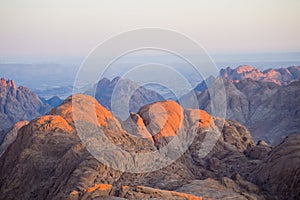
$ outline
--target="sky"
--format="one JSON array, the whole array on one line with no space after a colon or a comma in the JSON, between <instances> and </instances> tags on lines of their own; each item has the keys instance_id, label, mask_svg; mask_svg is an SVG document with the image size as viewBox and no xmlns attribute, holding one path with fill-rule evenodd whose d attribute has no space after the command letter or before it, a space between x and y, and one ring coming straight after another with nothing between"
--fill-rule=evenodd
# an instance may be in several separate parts
<instances>
[{"instance_id":1,"label":"sky","mask_svg":"<svg viewBox=\"0 0 300 200\"><path fill-rule=\"evenodd\" d=\"M84 57L99 44L116 34L133 29L147 27L159 27L177 31L193 39L200 44L210 53L234 53L285 52L300 52L300 0L228 0L224 1L210 0L205 1L150 0L73 0L0 0L0 59L29 57L27 58Z\"/></svg>"}]
</instances>

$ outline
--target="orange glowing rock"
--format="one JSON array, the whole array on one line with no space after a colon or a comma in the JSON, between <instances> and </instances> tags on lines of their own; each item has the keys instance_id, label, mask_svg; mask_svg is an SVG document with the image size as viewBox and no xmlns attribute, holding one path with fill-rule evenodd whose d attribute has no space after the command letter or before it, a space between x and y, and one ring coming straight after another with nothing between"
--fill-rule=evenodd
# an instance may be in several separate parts
<instances>
[{"instance_id":1,"label":"orange glowing rock","mask_svg":"<svg viewBox=\"0 0 300 200\"><path fill-rule=\"evenodd\" d=\"M174 137L179 129L182 125L183 117L183 110L179 104L173 101L169 100L168 101L158 102L151 104L145 106L140 109L139 114L142 118L149 131L153 136L155 141L162 137Z\"/></svg>"},{"instance_id":2,"label":"orange glowing rock","mask_svg":"<svg viewBox=\"0 0 300 200\"><path fill-rule=\"evenodd\" d=\"M93 191L100 190L102 191L107 190L111 190L112 186L113 185L107 184L95 184L94 186L86 189L83 191L86 193L95 192Z\"/></svg>"}]
</instances>

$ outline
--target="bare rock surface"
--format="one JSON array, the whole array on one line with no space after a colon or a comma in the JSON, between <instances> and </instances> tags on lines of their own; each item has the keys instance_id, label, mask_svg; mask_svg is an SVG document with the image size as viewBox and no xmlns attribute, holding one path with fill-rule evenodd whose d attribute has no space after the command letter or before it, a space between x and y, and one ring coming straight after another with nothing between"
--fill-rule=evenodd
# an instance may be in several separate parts
<instances>
[{"instance_id":1,"label":"bare rock surface","mask_svg":"<svg viewBox=\"0 0 300 200\"><path fill-rule=\"evenodd\" d=\"M204 111L190 109L184 110L176 102L164 101L142 107L138 113L131 113L132 125L137 124L137 129L126 130L124 125L111 112L101 105L92 97L84 95L73 95L65 100L60 106L54 109L47 115L36 118L19 130L15 140L0 158L0 199L157 199L220 199L232 196L242 199L263 199L266 194L253 182L249 173L257 169L261 163L246 156L244 152L255 146L250 134L246 128L236 122L213 118ZM135 153L149 153L162 150L160 144L155 139L168 137L167 142L172 142L185 129L188 134L190 129L196 130L192 143L184 153L167 166L148 172L135 173L119 170L114 167L118 166L128 170L135 166L126 165L125 159L136 159ZM99 152L102 157L112 158L111 164L105 164L93 156L80 136L73 120L82 122L92 130L96 127L104 133L107 138L106 143L110 142L119 148L126 150L126 154L119 151L111 155L108 150ZM99 132L86 132L83 139L91 143L98 142ZM147 129L153 139L137 137L141 127ZM203 145L207 138L216 143L212 145L207 154L202 156L206 149ZM152 157L150 161L141 159L137 166L144 167L157 158ZM75 111L73 107L81 109Z\"/></svg>"},{"instance_id":2,"label":"bare rock surface","mask_svg":"<svg viewBox=\"0 0 300 200\"><path fill-rule=\"evenodd\" d=\"M11 129L12 130L9 130L4 139L1 145L0 146L0 156L1 156L10 144L16 139L18 131L24 126L28 124L30 122L26 121L19 121L21 122L17 122Z\"/></svg>"},{"instance_id":3,"label":"bare rock surface","mask_svg":"<svg viewBox=\"0 0 300 200\"><path fill-rule=\"evenodd\" d=\"M246 155L252 159L262 160L267 157L270 152L271 152L272 148L272 147L265 142L261 140L259 141L258 141L257 145L250 148L245 151Z\"/></svg>"},{"instance_id":4,"label":"bare rock surface","mask_svg":"<svg viewBox=\"0 0 300 200\"><path fill-rule=\"evenodd\" d=\"M300 137L300 133L296 134L293 134L284 139L282 143L275 147L263 161L255 170L253 174L253 179L257 180L257 183L263 185L261 186L271 193L278 195L279 199L295 199L299 198L300 194Z\"/></svg>"},{"instance_id":5,"label":"bare rock surface","mask_svg":"<svg viewBox=\"0 0 300 200\"><path fill-rule=\"evenodd\" d=\"M225 177L220 181L218 181L211 178L208 178L204 180L195 180L190 183L185 185L182 187L177 189L176 191L182 192L199 196L203 197L203 199L220 199L218 200L227 199L237 199L241 200L256 199L263 199L263 197L260 197L255 194L243 189L243 187L239 185L239 182L226 177ZM260 190L253 184L256 190Z\"/></svg>"}]
</instances>

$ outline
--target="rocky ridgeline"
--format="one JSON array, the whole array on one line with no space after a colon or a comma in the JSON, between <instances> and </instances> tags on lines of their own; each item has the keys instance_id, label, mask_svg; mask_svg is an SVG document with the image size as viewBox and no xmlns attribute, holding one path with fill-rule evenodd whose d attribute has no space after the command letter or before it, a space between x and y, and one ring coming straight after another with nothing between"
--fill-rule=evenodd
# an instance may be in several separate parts
<instances>
[{"instance_id":1,"label":"rocky ridgeline","mask_svg":"<svg viewBox=\"0 0 300 200\"><path fill-rule=\"evenodd\" d=\"M270 82L274 83L278 85L287 85L291 83L300 79L300 66L292 66L287 68L283 68L275 69L272 68L262 71L251 66L245 65L241 65L243 66L240 66L235 69L228 67L225 69L221 69L220 72L221 77L225 78L227 80L235 82L238 82L242 80L249 79L257 81Z\"/></svg>"},{"instance_id":2,"label":"rocky ridgeline","mask_svg":"<svg viewBox=\"0 0 300 200\"><path fill-rule=\"evenodd\" d=\"M248 130L243 126L236 122L212 117L204 111L191 109L185 110L174 101L164 101L144 106L136 113L132 113L126 121L120 121L113 116L111 112L99 104L94 98L83 95L74 95L64 101L59 107L52 109L49 115L38 117L20 128L15 139L8 147L0 158L0 199L154 199L227 199L231 198L240 199L270 199L279 197L284 198L294 197L298 192L293 188L299 188L299 176L295 176L291 184L289 178L278 179L277 176L290 177L299 172L298 157L284 155L280 150L286 143L272 149L263 142L255 145ZM92 128L97 127L102 130L110 142L125 150L130 154L156 151L171 142L183 130L187 131L196 130L195 136L191 144L184 154L168 166L151 172L139 173L132 173L119 171L103 164L92 156L81 141L74 123L74 106L79 108L75 120L88 125ZM201 150L204 139L210 135L217 136L217 141L207 156L201 156ZM294 163L292 170L278 170L284 167L284 162L277 163L276 168L263 175L270 165L274 164L274 158L286 160L287 163ZM299 154L299 145L288 144L292 147L288 151L295 155ZM97 134L87 134L83 137L91 142L97 141ZM276 184L290 186L283 189L274 193ZM113 163L123 163L116 156ZM296 144L299 139L297 135L291 142ZM146 159L144 165L148 164ZM92 114L91 110L96 110Z\"/></svg>"}]
</instances>

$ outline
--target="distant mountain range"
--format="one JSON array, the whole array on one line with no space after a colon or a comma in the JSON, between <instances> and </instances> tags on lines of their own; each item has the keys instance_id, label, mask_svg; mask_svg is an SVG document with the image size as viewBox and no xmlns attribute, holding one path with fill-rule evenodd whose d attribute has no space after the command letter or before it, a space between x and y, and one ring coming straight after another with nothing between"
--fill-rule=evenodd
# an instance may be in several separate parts
<instances>
[{"instance_id":1,"label":"distant mountain range","mask_svg":"<svg viewBox=\"0 0 300 200\"><path fill-rule=\"evenodd\" d=\"M157 92L142 87L131 81L118 77L112 80L104 78L86 93L92 96L75 94L62 101L58 96L46 100L40 98L24 86L17 87L12 80L0 79L0 118L3 142L0 146L0 199L147 199L226 199L230 198L241 199L297 199L300 195L299 157L300 131L300 94L299 67L261 71L249 66L241 66L236 69L229 68L222 70L219 77L210 77L205 81L198 84L194 89L201 109L182 108L176 101L166 100ZM211 110L209 88L216 89L215 83L220 80L224 82L227 98L227 120L209 114ZM128 104L128 111L117 113L126 120L112 114L112 96L121 110ZM105 151L100 151L92 155L90 150L100 145L107 147ZM155 152L165 153L166 157L158 158L146 155ZM103 158L110 159L110 163L106 165L94 156L99 154ZM157 164L168 162L170 158L174 158L167 166L157 170ZM193 139L187 149L180 154L185 145L181 143L189 140ZM207 147L203 141L212 145L207 155L201 156ZM130 173L129 170L151 169L150 172ZM99 132L94 130L101 130L107 138L99 138ZM166 148L172 141L175 149ZM78 116L74 115L74 107L77 108ZM82 127L76 127L75 120L79 123ZM149 168L151 161L156 165ZM118 148L107 148L112 145ZM196 134L191 139L191 133ZM51 106L55 107L49 112ZM258 141L256 145L253 138Z\"/></svg>"},{"instance_id":2,"label":"distant mountain range","mask_svg":"<svg viewBox=\"0 0 300 200\"><path fill-rule=\"evenodd\" d=\"M38 63L30 62L26 64L22 63L17 63L13 64L5 63L7 64L0 63L1 76L10 78L14 80L19 85L24 85L36 94L41 97L48 99L55 95L64 98L68 97L72 93L73 89L72 85L73 85L76 74L78 67L66 65L62 65L53 63Z\"/></svg>"},{"instance_id":3,"label":"distant mountain range","mask_svg":"<svg viewBox=\"0 0 300 200\"><path fill-rule=\"evenodd\" d=\"M271 82L275 83L279 85L287 85L294 81L296 81L300 80L300 67L298 66L293 66L286 68L282 68L274 69L272 68L262 71L253 67L247 65L243 65L238 67L235 69L230 68L232 67L228 67L225 69L221 69L220 72L220 76L228 81L238 82L242 80L249 79L257 81L267 82Z\"/></svg>"},{"instance_id":4,"label":"distant mountain range","mask_svg":"<svg viewBox=\"0 0 300 200\"><path fill-rule=\"evenodd\" d=\"M48 86L47 87L40 89L33 89L33 92L37 94L39 96L43 98L48 99L52 98L53 96L57 96L57 97L65 99L66 98L72 94L73 90L73 86L71 85L67 85L65 86L54 87Z\"/></svg>"},{"instance_id":5,"label":"distant mountain range","mask_svg":"<svg viewBox=\"0 0 300 200\"><path fill-rule=\"evenodd\" d=\"M261 71L250 66L240 66L236 69L228 68L220 70L220 75L223 80L227 96L227 111L226 118L240 122L248 127L256 141L263 139L272 144L278 144L283 138L292 133L299 132L300 128L300 67L292 67L276 69L270 69ZM210 113L211 109L210 99L208 87L214 89L215 78L210 77L205 81L201 82L194 90L198 99L200 109L204 109Z\"/></svg>"},{"instance_id":6,"label":"distant mountain range","mask_svg":"<svg viewBox=\"0 0 300 200\"><path fill-rule=\"evenodd\" d=\"M285 136L300 130L300 111L299 89L300 67L293 66L288 68L270 69L262 71L250 66L243 65L235 69L228 67L220 71L220 76L224 81L227 97L227 112L226 116L228 119L235 120L247 126L251 132L255 141L262 139L271 144L276 144L282 140ZM141 87L132 81L117 77L112 80L105 78L101 80L85 93L95 97L105 108L112 110L112 104L114 107L114 114L124 120L128 117L130 112L137 112L143 106L155 102L165 100L157 91ZM57 96L47 99L40 98L24 86L17 87L12 80L1 79L0 88L1 95L0 130L0 143L3 139L5 134L16 122L22 120L30 120L48 111L52 107L58 107L63 101ZM197 96L200 108L210 113L210 97L207 89L214 86L215 77L210 77L197 85L194 90ZM134 91L129 99L128 92ZM114 97L114 103L110 100Z\"/></svg>"}]
</instances>

